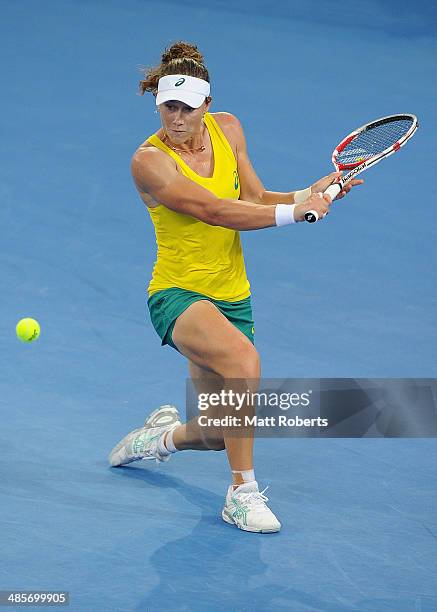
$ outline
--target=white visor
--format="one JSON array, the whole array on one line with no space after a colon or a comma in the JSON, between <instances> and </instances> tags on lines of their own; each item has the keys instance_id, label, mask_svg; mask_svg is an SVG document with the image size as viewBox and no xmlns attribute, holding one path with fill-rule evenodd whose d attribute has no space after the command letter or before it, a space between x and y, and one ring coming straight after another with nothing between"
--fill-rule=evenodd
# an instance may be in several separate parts
<instances>
[{"instance_id":1,"label":"white visor","mask_svg":"<svg viewBox=\"0 0 437 612\"><path fill-rule=\"evenodd\" d=\"M210 94L210 84L205 80L190 76L177 74L178 75L168 75L160 78L158 84L158 92L156 98L156 104L157 106L167 101L176 100L183 102L193 108L199 108L205 100Z\"/></svg>"}]
</instances>

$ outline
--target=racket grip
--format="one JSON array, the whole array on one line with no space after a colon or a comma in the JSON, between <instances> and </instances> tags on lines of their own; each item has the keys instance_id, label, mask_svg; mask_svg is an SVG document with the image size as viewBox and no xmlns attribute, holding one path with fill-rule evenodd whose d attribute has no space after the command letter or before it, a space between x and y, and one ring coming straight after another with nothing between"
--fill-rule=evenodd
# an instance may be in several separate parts
<instances>
[{"instance_id":1,"label":"racket grip","mask_svg":"<svg viewBox=\"0 0 437 612\"><path fill-rule=\"evenodd\" d=\"M339 194L342 189L343 183L339 182L331 185L324 191L324 194L328 194L332 200ZM319 221L319 216L316 210L311 210L306 212L304 216L305 220L309 223L313 223Z\"/></svg>"},{"instance_id":2,"label":"racket grip","mask_svg":"<svg viewBox=\"0 0 437 612\"><path fill-rule=\"evenodd\" d=\"M318 212L314 210L310 210L306 212L304 216L306 222L307 221L309 223L313 223L318 221L319 217Z\"/></svg>"},{"instance_id":3,"label":"racket grip","mask_svg":"<svg viewBox=\"0 0 437 612\"><path fill-rule=\"evenodd\" d=\"M332 200L339 194L342 189L343 185L341 182L330 185L324 192L324 194L328 194L331 198Z\"/></svg>"}]
</instances>

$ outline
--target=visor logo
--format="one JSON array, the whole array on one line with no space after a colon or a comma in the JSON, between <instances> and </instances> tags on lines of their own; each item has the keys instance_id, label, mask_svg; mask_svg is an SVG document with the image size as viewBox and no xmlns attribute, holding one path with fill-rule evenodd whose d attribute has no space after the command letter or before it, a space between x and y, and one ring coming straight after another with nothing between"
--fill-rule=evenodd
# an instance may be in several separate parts
<instances>
[{"instance_id":1,"label":"visor logo","mask_svg":"<svg viewBox=\"0 0 437 612\"><path fill-rule=\"evenodd\" d=\"M179 79L175 84L175 87L181 86L185 81L186 79L184 78Z\"/></svg>"}]
</instances>

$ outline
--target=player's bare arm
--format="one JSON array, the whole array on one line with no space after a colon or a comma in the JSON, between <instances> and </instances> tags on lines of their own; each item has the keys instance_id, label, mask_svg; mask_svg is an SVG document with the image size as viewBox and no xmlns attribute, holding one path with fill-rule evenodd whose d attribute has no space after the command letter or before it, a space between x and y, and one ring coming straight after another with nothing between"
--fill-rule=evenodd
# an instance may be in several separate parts
<instances>
[{"instance_id":1,"label":"player's bare arm","mask_svg":"<svg viewBox=\"0 0 437 612\"><path fill-rule=\"evenodd\" d=\"M252 230L275 226L275 206L266 206L247 201L227 199L220 199L208 190L190 180L177 171L172 160L159 151L148 148L140 149L135 154L132 160L132 174L138 191L143 194L149 194L154 201L164 205L174 211L192 216L210 225L215 225L237 230Z\"/></svg>"},{"instance_id":2,"label":"player's bare arm","mask_svg":"<svg viewBox=\"0 0 437 612\"><path fill-rule=\"evenodd\" d=\"M242 126L238 118L230 113L220 113L224 116L236 144L237 152L237 159L241 190L241 199L269 206L279 203L291 204L295 203L295 197L296 191L282 192L270 191L266 190L262 182L256 173L250 160L248 153L246 140ZM342 172L334 172L320 179L311 186L308 193L308 197L312 194L322 192L340 176ZM354 179L347 184L335 199L339 199L343 197L356 185L363 184L363 180ZM300 214L295 214L296 220L300 220Z\"/></svg>"}]
</instances>

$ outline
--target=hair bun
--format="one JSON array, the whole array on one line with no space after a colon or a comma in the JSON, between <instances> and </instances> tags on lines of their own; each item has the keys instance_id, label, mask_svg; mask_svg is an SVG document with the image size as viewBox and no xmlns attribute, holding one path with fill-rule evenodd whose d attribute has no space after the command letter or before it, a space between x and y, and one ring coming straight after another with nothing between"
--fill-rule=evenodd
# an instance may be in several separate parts
<instances>
[{"instance_id":1,"label":"hair bun","mask_svg":"<svg viewBox=\"0 0 437 612\"><path fill-rule=\"evenodd\" d=\"M139 83L139 91L142 96L146 92L152 92L155 96L158 90L159 80L162 76L173 74L182 74L191 76L210 82L209 74L207 68L204 63L203 57L196 45L183 41L177 41L165 50L162 56L160 65L141 69L145 77Z\"/></svg>"},{"instance_id":2,"label":"hair bun","mask_svg":"<svg viewBox=\"0 0 437 612\"><path fill-rule=\"evenodd\" d=\"M178 41L165 50L162 56L162 62L167 63L175 59L186 58L194 60L203 65L203 56L198 50L197 46L191 44L184 41Z\"/></svg>"}]
</instances>

